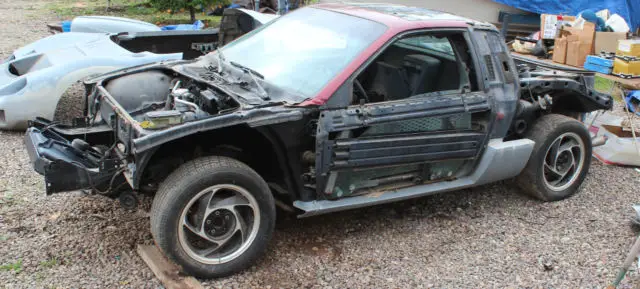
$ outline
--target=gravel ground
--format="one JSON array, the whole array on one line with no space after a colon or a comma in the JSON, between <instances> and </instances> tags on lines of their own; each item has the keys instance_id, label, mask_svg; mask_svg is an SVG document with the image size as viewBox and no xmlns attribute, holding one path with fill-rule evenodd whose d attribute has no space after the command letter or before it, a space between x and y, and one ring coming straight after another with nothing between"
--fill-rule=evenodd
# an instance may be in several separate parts
<instances>
[{"instance_id":1,"label":"gravel ground","mask_svg":"<svg viewBox=\"0 0 640 289\"><path fill-rule=\"evenodd\" d=\"M630 205L638 202L639 173L629 168L605 166L595 161L581 192L573 198L558 203L542 203L523 196L508 182L405 202L300 220L285 216L279 218L274 238L265 257L246 272L227 278L202 282L208 287L337 288L353 287L382 288L431 287L476 288L552 288L603 287L612 280L637 232L629 225ZM0 132L0 274L0 288L67 288L71 287L94 288L157 288L161 285L134 251L137 244L152 244L148 216L150 200L146 198L137 212L128 212L109 199L73 193L44 196L43 179L33 172L22 142L22 133ZM0 1L0 3L0 19L4 20L0 34L0 57L5 57L14 49L46 35L45 23L57 20L52 14L36 14L43 0ZM640 287L640 276L634 274L623 283L626 288Z\"/></svg>"}]
</instances>

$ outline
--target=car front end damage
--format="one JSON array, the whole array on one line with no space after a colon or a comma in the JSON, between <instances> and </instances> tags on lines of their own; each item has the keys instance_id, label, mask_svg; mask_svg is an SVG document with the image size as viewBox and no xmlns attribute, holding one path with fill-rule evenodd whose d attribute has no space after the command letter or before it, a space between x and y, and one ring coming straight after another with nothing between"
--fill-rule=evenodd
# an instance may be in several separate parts
<instances>
[{"instance_id":1,"label":"car front end damage","mask_svg":"<svg viewBox=\"0 0 640 289\"><path fill-rule=\"evenodd\" d=\"M156 150L164 144L206 131L237 126L254 127L300 119L305 109L286 107L286 103L296 103L296 97L266 83L258 84L245 72L228 64L224 65L224 78L217 74L217 67L212 67L206 58L195 61L172 64L155 64L107 74L84 83L93 91L87 95L86 117L75 120L75 126L65 126L43 119L32 120L25 136L25 141L30 158L36 171L45 177L47 194L83 189L104 194L114 194L117 190L136 191L140 189L143 170ZM270 98L262 96L257 86L269 92Z\"/></svg>"},{"instance_id":2,"label":"car front end damage","mask_svg":"<svg viewBox=\"0 0 640 289\"><path fill-rule=\"evenodd\" d=\"M120 33L124 27L136 28L141 22L132 23L130 19L80 18L89 21L93 28L84 30L101 30L105 32L115 27L119 34L74 32L57 34L39 40L16 50L7 58L0 61L0 102L0 130L24 130L27 126L27 122L37 117L53 120L57 104L66 91L74 84L91 77L123 68L149 64L157 62L196 58L228 43L250 31L278 17L243 9L226 9L219 29L210 29L199 31L157 31L133 32L139 29Z\"/></svg>"},{"instance_id":3,"label":"car front end damage","mask_svg":"<svg viewBox=\"0 0 640 289\"><path fill-rule=\"evenodd\" d=\"M35 171L44 176L46 193L47 195L55 193L83 189L94 189L98 192L110 191L124 185L123 179L119 178L117 172L122 170L124 163L118 156L112 156L103 151L101 147L92 147L86 142L77 138L70 141L57 132L51 129L51 125L43 122L36 122L27 131L25 137L25 145Z\"/></svg>"}]
</instances>

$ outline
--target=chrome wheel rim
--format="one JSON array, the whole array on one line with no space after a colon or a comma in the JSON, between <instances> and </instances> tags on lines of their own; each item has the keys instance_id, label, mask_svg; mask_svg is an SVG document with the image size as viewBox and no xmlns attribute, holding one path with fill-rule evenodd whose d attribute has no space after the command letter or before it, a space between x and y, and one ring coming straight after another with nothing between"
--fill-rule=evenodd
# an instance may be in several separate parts
<instances>
[{"instance_id":1,"label":"chrome wheel rim","mask_svg":"<svg viewBox=\"0 0 640 289\"><path fill-rule=\"evenodd\" d=\"M570 132L563 134L556 138L546 153L543 166L543 172L545 185L550 189L554 191L561 191L566 189L575 183L579 176L585 161L585 145L582 139L575 133Z\"/></svg>"},{"instance_id":2,"label":"chrome wheel rim","mask_svg":"<svg viewBox=\"0 0 640 289\"><path fill-rule=\"evenodd\" d=\"M220 184L208 188L195 195L185 207L182 212L179 220L178 237L181 246L190 257L204 264L222 264L233 260L246 251L256 238L260 224L260 212L256 199L245 189L233 184Z\"/></svg>"}]
</instances>

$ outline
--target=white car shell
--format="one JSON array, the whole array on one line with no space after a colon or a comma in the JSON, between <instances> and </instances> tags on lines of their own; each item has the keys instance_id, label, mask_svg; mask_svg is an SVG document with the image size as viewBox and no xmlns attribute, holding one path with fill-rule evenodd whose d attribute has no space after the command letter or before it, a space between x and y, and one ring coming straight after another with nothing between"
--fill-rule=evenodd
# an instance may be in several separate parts
<instances>
[{"instance_id":1,"label":"white car shell","mask_svg":"<svg viewBox=\"0 0 640 289\"><path fill-rule=\"evenodd\" d=\"M79 16L74 18L71 24L70 29L71 32L98 33L111 33L130 32L161 31L161 28L153 24L147 22L131 19L119 17L105 16Z\"/></svg>"},{"instance_id":2,"label":"white car shell","mask_svg":"<svg viewBox=\"0 0 640 289\"><path fill-rule=\"evenodd\" d=\"M132 53L111 40L117 32L125 30L130 32L160 30L154 24L124 18L97 16L89 17L76 17L71 27L72 32L56 34L42 39L18 49L0 65L0 129L11 130L21 130L26 128L28 121L40 117L53 120L56 107L63 93L73 84L84 79L123 68L156 62L183 59L183 53L157 54L148 52ZM276 19L277 15L265 14L245 9L227 9L226 13L230 15L245 13L254 19L254 28ZM236 23L232 21L226 27L224 20L220 29L222 34L227 29L235 29ZM93 33L82 33L72 31L84 31ZM102 31L111 33L94 33Z\"/></svg>"},{"instance_id":3,"label":"white car shell","mask_svg":"<svg viewBox=\"0 0 640 289\"><path fill-rule=\"evenodd\" d=\"M147 52L133 53L112 42L110 34L92 33L77 33L71 32L53 35L35 42L17 50L4 63L0 64L0 129L25 129L28 121L37 117L43 117L47 119L53 119L57 104L64 92L73 84L90 76L97 75L123 68L162 61L182 59L182 53L164 54L156 54Z\"/></svg>"}]
</instances>

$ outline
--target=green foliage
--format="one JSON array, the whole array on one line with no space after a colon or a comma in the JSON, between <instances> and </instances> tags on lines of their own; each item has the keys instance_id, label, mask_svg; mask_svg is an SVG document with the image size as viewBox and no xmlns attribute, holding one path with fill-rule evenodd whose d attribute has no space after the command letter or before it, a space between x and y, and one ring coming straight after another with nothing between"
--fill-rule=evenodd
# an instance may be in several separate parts
<instances>
[{"instance_id":1,"label":"green foliage","mask_svg":"<svg viewBox=\"0 0 640 289\"><path fill-rule=\"evenodd\" d=\"M190 11L195 11L199 10L206 9L214 5L224 4L228 1L222 0L150 0L151 5L155 8L159 10L164 11L168 10L172 12L183 11L185 10Z\"/></svg>"},{"instance_id":2,"label":"green foliage","mask_svg":"<svg viewBox=\"0 0 640 289\"><path fill-rule=\"evenodd\" d=\"M45 261L40 262L40 266L44 267L45 268L51 268L59 264L57 257L54 257L50 259Z\"/></svg>"},{"instance_id":3,"label":"green foliage","mask_svg":"<svg viewBox=\"0 0 640 289\"><path fill-rule=\"evenodd\" d=\"M17 201L12 193L8 192L6 193L5 193L1 196L0 197L0 205L5 205L9 206L14 205Z\"/></svg>"},{"instance_id":4,"label":"green foliage","mask_svg":"<svg viewBox=\"0 0 640 289\"><path fill-rule=\"evenodd\" d=\"M613 89L614 83L614 82L608 79L598 76L596 77L595 78L595 82L594 87L597 91L605 93L609 93Z\"/></svg>"},{"instance_id":5,"label":"green foliage","mask_svg":"<svg viewBox=\"0 0 640 289\"><path fill-rule=\"evenodd\" d=\"M17 273L21 272L22 270L22 259L18 259L15 263L10 263L2 265L0 265L0 270L5 271L14 271Z\"/></svg>"},{"instance_id":6,"label":"green foliage","mask_svg":"<svg viewBox=\"0 0 640 289\"><path fill-rule=\"evenodd\" d=\"M86 15L96 15L96 14L129 18L140 20L158 25L187 24L194 23L191 20L189 11L173 10L169 13L165 10L159 10L151 4L151 0L112 0L109 10L106 6L106 1L88 0L48 0L48 4L44 6L41 12L46 13L52 11L56 13L58 17L67 20L77 16ZM197 17L203 21L207 27L216 27L220 23L221 16L209 16L202 14ZM36 19L40 17L39 13L33 13L32 16ZM0 193L0 204L2 202Z\"/></svg>"},{"instance_id":7,"label":"green foliage","mask_svg":"<svg viewBox=\"0 0 640 289\"><path fill-rule=\"evenodd\" d=\"M157 9L162 11L167 10L172 12L178 11L185 10L189 11L192 21L195 21L195 14L197 10L202 10L207 8L213 5L220 4L224 4L227 0L150 0L151 5Z\"/></svg>"},{"instance_id":8,"label":"green foliage","mask_svg":"<svg viewBox=\"0 0 640 289\"><path fill-rule=\"evenodd\" d=\"M613 81L597 75L595 78L594 88L598 91L602 93L611 94L615 102L623 102L624 96L621 90L617 89L615 81Z\"/></svg>"}]
</instances>

